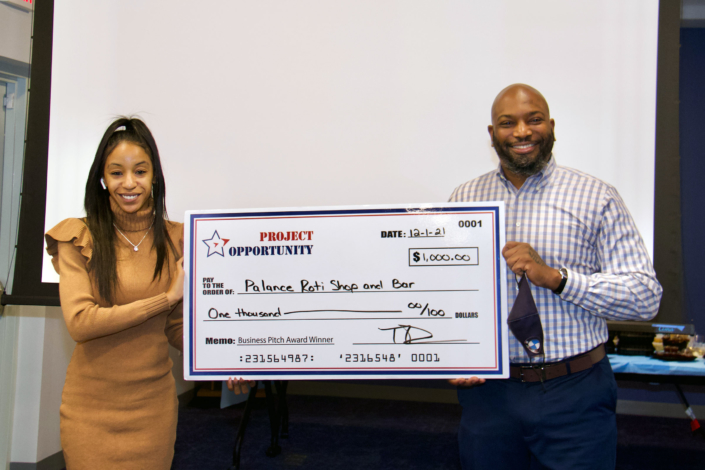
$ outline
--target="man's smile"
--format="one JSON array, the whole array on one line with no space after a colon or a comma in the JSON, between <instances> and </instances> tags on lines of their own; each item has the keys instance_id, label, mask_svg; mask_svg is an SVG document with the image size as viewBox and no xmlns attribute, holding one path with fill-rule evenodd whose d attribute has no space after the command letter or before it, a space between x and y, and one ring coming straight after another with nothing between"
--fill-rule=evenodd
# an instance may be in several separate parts
<instances>
[{"instance_id":1,"label":"man's smile","mask_svg":"<svg viewBox=\"0 0 705 470\"><path fill-rule=\"evenodd\" d=\"M515 153L520 154L526 154L531 152L538 146L538 142L518 142L520 143L511 144L510 146Z\"/></svg>"}]
</instances>

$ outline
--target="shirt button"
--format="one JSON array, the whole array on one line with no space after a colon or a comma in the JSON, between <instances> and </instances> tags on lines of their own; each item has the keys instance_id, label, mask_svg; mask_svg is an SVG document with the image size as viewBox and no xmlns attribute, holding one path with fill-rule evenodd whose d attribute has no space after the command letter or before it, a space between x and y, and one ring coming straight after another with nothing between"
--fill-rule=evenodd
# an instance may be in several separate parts
<instances>
[{"instance_id":1,"label":"shirt button","mask_svg":"<svg viewBox=\"0 0 705 470\"><path fill-rule=\"evenodd\" d=\"M520 227L521 225L520 221L519 223L518 221L516 224L517 227Z\"/></svg>"}]
</instances>

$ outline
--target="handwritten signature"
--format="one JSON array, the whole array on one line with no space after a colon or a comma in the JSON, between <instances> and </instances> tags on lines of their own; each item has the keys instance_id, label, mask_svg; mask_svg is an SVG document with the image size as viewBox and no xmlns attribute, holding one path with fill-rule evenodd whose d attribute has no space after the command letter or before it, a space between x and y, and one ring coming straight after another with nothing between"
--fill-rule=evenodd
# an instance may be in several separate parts
<instances>
[{"instance_id":1,"label":"handwritten signature","mask_svg":"<svg viewBox=\"0 0 705 470\"><path fill-rule=\"evenodd\" d=\"M389 328L378 328L382 331L387 331L391 330L393 333L393 339L394 343L398 343L396 335L398 330L402 330L404 334L404 340L400 342L404 344L410 344L417 341L433 338L433 334L427 330L409 325L398 325L400 326ZM423 333L418 332L422 332L427 334L427 336L416 336Z\"/></svg>"}]
</instances>

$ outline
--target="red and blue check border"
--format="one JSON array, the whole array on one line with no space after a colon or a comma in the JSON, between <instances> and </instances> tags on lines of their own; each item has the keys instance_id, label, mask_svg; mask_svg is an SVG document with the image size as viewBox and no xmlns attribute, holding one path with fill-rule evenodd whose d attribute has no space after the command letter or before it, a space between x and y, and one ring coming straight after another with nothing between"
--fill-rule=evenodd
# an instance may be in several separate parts
<instances>
[{"instance_id":1,"label":"red and blue check border","mask_svg":"<svg viewBox=\"0 0 705 470\"><path fill-rule=\"evenodd\" d=\"M241 219L327 217L398 215L434 215L440 213L492 213L492 221L494 253L493 262L495 318L495 336L497 344L494 370L486 370L482 368L469 369L443 368L432 369L419 367L409 368L339 368L253 369L196 369L194 362L196 351L195 337L196 333L195 304L195 295L189 295L188 315L186 319L189 323L189 344L188 364L190 376L195 377L201 376L206 377L222 376L223 378L235 376L244 378L251 376L276 378L282 376L324 376L352 378L359 376L411 376L428 377L455 374L475 374L480 373L486 376L496 375L500 376L504 373L503 354L502 322L506 321L506 313L501 309L506 280L501 278L500 211L499 206L491 206L457 207L418 207L367 209L299 210L250 212L190 213L187 222L190 235L189 277L188 282L189 292L194 293L196 288L195 281L197 239L197 223L202 220L207 221Z\"/></svg>"}]
</instances>

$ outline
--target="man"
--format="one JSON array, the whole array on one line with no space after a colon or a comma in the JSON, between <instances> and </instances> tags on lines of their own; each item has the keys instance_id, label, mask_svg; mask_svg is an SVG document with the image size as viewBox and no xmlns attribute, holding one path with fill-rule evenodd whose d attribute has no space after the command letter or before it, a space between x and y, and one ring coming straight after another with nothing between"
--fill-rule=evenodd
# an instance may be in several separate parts
<instances>
[{"instance_id":1,"label":"man","mask_svg":"<svg viewBox=\"0 0 705 470\"><path fill-rule=\"evenodd\" d=\"M492 124L487 128L500 161L498 169L458 187L451 195L450 202L503 200L506 208L506 245L501 252L507 263L508 309L512 307L518 292L516 278L526 273L540 316L544 334L545 364L540 368L534 367L520 342L510 333L510 379L504 380L459 379L451 382L459 385L458 394L463 410L458 440L464 469L614 469L616 453L616 382L602 345L608 338L606 320L650 320L657 312L662 291L642 240L628 211L614 187L579 171L559 166L552 155L555 125L544 97L532 87L517 83L502 90L492 105Z\"/></svg>"}]
</instances>

